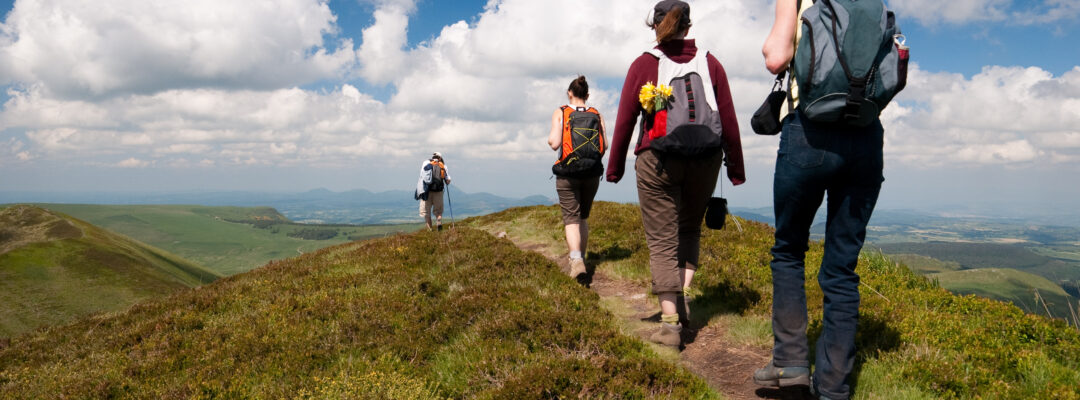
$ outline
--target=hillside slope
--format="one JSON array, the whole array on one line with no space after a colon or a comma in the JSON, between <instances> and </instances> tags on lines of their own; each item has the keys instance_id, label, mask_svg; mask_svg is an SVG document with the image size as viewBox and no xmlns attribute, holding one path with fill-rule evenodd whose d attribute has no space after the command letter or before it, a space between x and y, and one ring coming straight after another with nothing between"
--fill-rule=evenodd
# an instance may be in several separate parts
<instances>
[{"instance_id":1,"label":"hillside slope","mask_svg":"<svg viewBox=\"0 0 1080 400\"><path fill-rule=\"evenodd\" d=\"M1080 262L1045 256L1019 244L950 242L928 242L924 243L889 243L877 245L887 254L919 254L948 262L955 262L965 269L992 268L1010 268L1038 275L1055 282L1066 280L1080 280Z\"/></svg>"},{"instance_id":2,"label":"hillside slope","mask_svg":"<svg viewBox=\"0 0 1080 400\"><path fill-rule=\"evenodd\" d=\"M8 347L0 350L0 398L365 398L378 399L471 398L716 398L703 381L659 358L647 346L618 332L610 315L600 309L597 296L561 274L553 263L534 253L523 252L510 243L474 229L460 228L440 233L425 232L341 245L280 262L163 299L141 303L124 312L98 316L13 339Z\"/></svg>"},{"instance_id":3,"label":"hillside slope","mask_svg":"<svg viewBox=\"0 0 1080 400\"><path fill-rule=\"evenodd\" d=\"M1052 317L1071 319L1072 311L1077 309L1079 302L1060 287L1049 280L1040 276L1013 269L1003 268L985 268L981 269L964 270L931 274L927 277L937 280L941 286L952 292L960 294L973 294L1012 303L1027 312L1046 316L1048 309ZM1037 289L1042 300L1036 303L1035 290ZM1046 302L1045 309L1042 301ZM1072 309L1068 308L1071 303Z\"/></svg>"},{"instance_id":4,"label":"hillside slope","mask_svg":"<svg viewBox=\"0 0 1080 400\"><path fill-rule=\"evenodd\" d=\"M178 290L211 282L221 276L200 266L158 249L96 227L78 219L32 206L18 205L0 210L0 337L7 337L43 326L67 322L89 313L120 310L144 299L161 296Z\"/></svg>"},{"instance_id":5,"label":"hillside slope","mask_svg":"<svg viewBox=\"0 0 1080 400\"><path fill-rule=\"evenodd\" d=\"M864 253L859 261L861 304L858 330L854 390L855 398L1003 398L1010 399L1049 398L1080 399L1080 332L1062 322L1028 314L1013 305L973 296L958 296L911 272L908 268L875 253ZM764 350L771 348L771 328L767 327L771 308L770 253L772 230L765 224L743 221L741 232L730 221L726 230L706 231L702 240L701 263L692 288L691 316L705 319L705 331L727 336L728 342L756 343ZM649 282L648 255L637 206L597 202L590 218L590 258L601 272L645 285ZM490 232L505 232L528 248L530 243L541 243L562 248L564 240L558 206L516 208L466 221ZM811 348L821 330L822 293L815 276L823 253L821 242L812 242L807 257L807 289L810 320L809 331Z\"/></svg>"},{"instance_id":6,"label":"hillside slope","mask_svg":"<svg viewBox=\"0 0 1080 400\"><path fill-rule=\"evenodd\" d=\"M203 265L225 276L247 271L273 260L279 260L349 241L383 236L395 233L419 229L420 224L363 226L314 226L295 224L275 209L267 207L243 207L176 205L97 205L75 204L39 204L44 208L68 214L109 230L125 235L166 250ZM315 235L303 235L305 229ZM314 237L321 240L307 240Z\"/></svg>"}]
</instances>

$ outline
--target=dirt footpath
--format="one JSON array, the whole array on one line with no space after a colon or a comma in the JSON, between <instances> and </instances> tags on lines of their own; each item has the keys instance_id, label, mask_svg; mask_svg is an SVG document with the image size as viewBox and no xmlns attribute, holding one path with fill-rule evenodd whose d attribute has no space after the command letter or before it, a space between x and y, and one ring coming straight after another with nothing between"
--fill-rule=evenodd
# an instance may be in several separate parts
<instances>
[{"instance_id":1,"label":"dirt footpath","mask_svg":"<svg viewBox=\"0 0 1080 400\"><path fill-rule=\"evenodd\" d=\"M685 347L677 352L669 347L648 343L648 338L653 332L659 319L659 306L646 295L649 289L627 280L618 279L593 265L589 265L589 276L581 282L601 296L601 304L620 320L621 325L655 348L660 355L675 358L688 370L700 376L715 390L732 399L796 399L811 398L804 390L785 391L761 388L751 381L754 370L766 364L770 357L770 351L751 346L738 345L726 340L726 327L719 324L706 325L695 330L687 329L684 335ZM569 273L569 263L561 249L554 249L542 244L515 242L520 249L539 253L557 263L564 273ZM694 308L691 302L691 315Z\"/></svg>"}]
</instances>

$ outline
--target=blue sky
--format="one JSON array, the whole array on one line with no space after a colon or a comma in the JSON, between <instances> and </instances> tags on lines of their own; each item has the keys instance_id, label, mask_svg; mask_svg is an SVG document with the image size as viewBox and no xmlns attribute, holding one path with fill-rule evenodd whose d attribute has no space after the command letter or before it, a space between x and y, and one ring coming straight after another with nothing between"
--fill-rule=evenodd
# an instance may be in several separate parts
<instances>
[{"instance_id":1,"label":"blue sky","mask_svg":"<svg viewBox=\"0 0 1080 400\"><path fill-rule=\"evenodd\" d=\"M592 102L612 122L622 79L629 62L650 44L643 21L652 3L646 0L534 1L340 0L278 0L271 2L104 0L91 7L79 0L0 1L4 17L0 45L0 191L143 190L209 190L408 189L415 180L416 164L434 148L445 153L462 190L492 192L509 196L554 195L549 167L554 155L544 147L549 111L562 103L566 83L579 72L592 81ZM1080 7L1064 0L958 0L947 2L892 0L916 63L908 87L882 116L887 129L885 207L930 208L987 202L1076 206L1080 190L1068 184L1080 170L1080 73L1076 56L1080 40ZM772 17L772 5L758 0L703 1L693 1L694 36L726 65L740 121L750 181L735 190L727 182L724 193L743 206L769 205L776 138L754 136L746 123L770 85L759 51ZM599 198L623 201L636 200L631 176L620 185L603 185Z\"/></svg>"}]
</instances>

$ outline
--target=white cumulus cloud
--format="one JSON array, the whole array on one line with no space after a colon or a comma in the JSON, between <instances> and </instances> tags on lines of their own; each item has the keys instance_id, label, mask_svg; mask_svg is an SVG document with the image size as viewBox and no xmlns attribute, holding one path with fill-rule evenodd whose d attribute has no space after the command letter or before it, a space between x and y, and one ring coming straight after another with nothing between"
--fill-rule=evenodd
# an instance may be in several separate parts
<instances>
[{"instance_id":1,"label":"white cumulus cloud","mask_svg":"<svg viewBox=\"0 0 1080 400\"><path fill-rule=\"evenodd\" d=\"M889 141L887 155L914 165L985 164L1016 164L1023 163L1046 164L1073 162L1080 153L1080 94L1075 90L1080 84L1080 66L1058 77L1038 67L987 67L969 79L957 74L924 72L916 66L911 71L908 88L898 98L901 102L890 106L883 115Z\"/></svg>"},{"instance_id":2,"label":"white cumulus cloud","mask_svg":"<svg viewBox=\"0 0 1080 400\"><path fill-rule=\"evenodd\" d=\"M1080 2L1073 0L949 0L945 1L935 0L893 0L886 3L903 19L912 18L927 26L932 26L939 23L962 24L990 21L1021 25L1029 25L1053 23L1064 21L1076 20L1080 15Z\"/></svg>"},{"instance_id":3,"label":"white cumulus cloud","mask_svg":"<svg viewBox=\"0 0 1080 400\"><path fill-rule=\"evenodd\" d=\"M116 163L115 166L121 168L139 168L148 166L150 163L147 161L134 158L129 158Z\"/></svg>"},{"instance_id":4,"label":"white cumulus cloud","mask_svg":"<svg viewBox=\"0 0 1080 400\"><path fill-rule=\"evenodd\" d=\"M336 32L335 17L325 0L269 0L254 2L206 0L171 1L163 0L115 0L90 2L78 0L19 0L0 29L0 77L0 83L29 83L39 85L56 96L68 98L81 98L138 93L146 94L169 89L209 86L243 88L272 88L302 84L315 80L344 76L356 62L352 42L346 39L336 43L324 43L324 35Z\"/></svg>"},{"instance_id":5,"label":"white cumulus cloud","mask_svg":"<svg viewBox=\"0 0 1080 400\"><path fill-rule=\"evenodd\" d=\"M66 163L138 167L229 168L248 165L339 167L370 159L385 169L414 170L417 158L438 149L454 161L474 163L478 174L508 166L537 172L537 185L548 185L545 169L555 157L545 142L552 109L566 102L565 88L579 72L592 82L590 104L600 109L612 130L621 81L631 61L654 44L645 20L654 0L491 0L473 22L448 23L433 39L410 46L406 41L410 15L427 3L408 0L374 0L373 24L363 30L356 46L350 39L333 40L337 19L326 0L277 0L254 3L201 0L177 4L155 0L113 0L93 4L71 0L19 1L0 29L0 85L11 84L0 114L0 164L23 158L31 163ZM1080 67L1058 76L1037 67L988 67L975 76L924 71L913 64L908 87L884 113L889 162L912 166L1009 164L1014 165L1078 165L1080 157ZM773 16L772 3L753 0L692 1L693 37L724 64L732 89L748 164L768 165L775 160L776 138L754 136L746 124L773 84L759 53ZM934 2L895 0L891 5L914 14L928 10L953 23L999 19L1018 12L1010 0ZM384 100L360 89L369 86L390 86L393 92ZM321 89L306 89L304 84L319 80L332 82ZM1072 10L1072 3L1050 0L1045 5Z\"/></svg>"}]
</instances>

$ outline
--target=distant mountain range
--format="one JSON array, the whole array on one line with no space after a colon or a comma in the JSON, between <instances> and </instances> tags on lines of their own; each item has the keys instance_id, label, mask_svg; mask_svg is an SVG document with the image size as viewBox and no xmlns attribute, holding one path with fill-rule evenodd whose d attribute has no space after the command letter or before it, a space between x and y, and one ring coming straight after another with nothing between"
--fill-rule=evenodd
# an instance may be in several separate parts
<instances>
[{"instance_id":1,"label":"distant mountain range","mask_svg":"<svg viewBox=\"0 0 1080 400\"><path fill-rule=\"evenodd\" d=\"M297 222L320 223L377 224L419 222L418 205L411 191L399 190L376 192L361 189L342 192L336 192L325 189L316 189L299 193L238 191L234 192L119 193L84 193L0 192L0 203L69 203L92 204L153 204L157 205L174 204L216 206L236 206L245 207L266 206L275 208L290 219ZM537 195L516 199L499 196L489 193L468 193L461 191L455 186L449 186L449 194L446 198L444 218L458 218L486 214L512 207L554 204L553 199Z\"/></svg>"}]
</instances>

